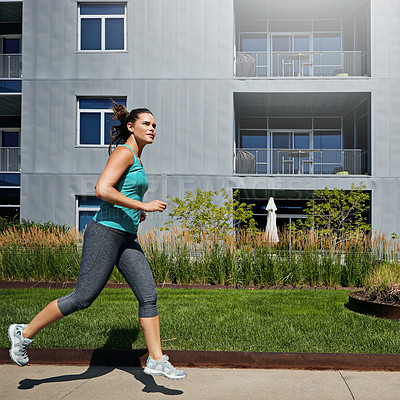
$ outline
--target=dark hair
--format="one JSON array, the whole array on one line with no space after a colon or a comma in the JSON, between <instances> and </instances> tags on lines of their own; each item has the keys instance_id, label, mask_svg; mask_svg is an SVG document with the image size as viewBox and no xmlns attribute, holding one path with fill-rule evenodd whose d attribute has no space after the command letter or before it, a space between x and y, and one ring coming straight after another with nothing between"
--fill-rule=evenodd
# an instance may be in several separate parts
<instances>
[{"instance_id":1,"label":"dark hair","mask_svg":"<svg viewBox=\"0 0 400 400\"><path fill-rule=\"evenodd\" d=\"M127 127L127 123L131 122L133 125L138 118L140 114L147 113L153 115L151 111L146 108L141 108L133 109L130 113L124 105L118 104L113 100L111 99L113 103L112 109L114 113L112 117L114 121L119 121L120 125L113 126L110 133L111 141L109 148L109 154L111 154L111 150L113 145L117 146L121 143L125 143L128 139L131 134Z\"/></svg>"}]
</instances>

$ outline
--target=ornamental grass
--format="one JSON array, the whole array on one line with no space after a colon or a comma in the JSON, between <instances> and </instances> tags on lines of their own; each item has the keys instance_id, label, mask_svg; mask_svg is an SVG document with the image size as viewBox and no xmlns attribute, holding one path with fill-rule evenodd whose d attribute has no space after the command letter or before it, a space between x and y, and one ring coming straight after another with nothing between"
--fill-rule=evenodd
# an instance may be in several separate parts
<instances>
[{"instance_id":1,"label":"ornamental grass","mask_svg":"<svg viewBox=\"0 0 400 400\"><path fill-rule=\"evenodd\" d=\"M362 287L367 277L380 265L399 262L399 240L389 239L382 234L365 234L357 232L345 239L317 231L294 235L288 230L279 233L279 243L269 243L263 232L223 232L219 234L194 234L179 228L172 228L168 230L154 230L140 231L139 238L152 270L156 283L229 285L238 287L249 286L297 286ZM0 233L0 279L60 282L76 281L78 275L83 235L64 227L47 229L34 225L21 228L9 227ZM122 275L115 268L110 278L110 282L124 282Z\"/></svg>"}]
</instances>

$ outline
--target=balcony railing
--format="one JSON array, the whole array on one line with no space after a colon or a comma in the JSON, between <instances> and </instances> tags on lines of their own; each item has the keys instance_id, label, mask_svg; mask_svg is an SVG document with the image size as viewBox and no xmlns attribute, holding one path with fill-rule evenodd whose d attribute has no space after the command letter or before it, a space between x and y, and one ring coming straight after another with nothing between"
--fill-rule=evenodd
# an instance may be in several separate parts
<instances>
[{"instance_id":1,"label":"balcony railing","mask_svg":"<svg viewBox=\"0 0 400 400\"><path fill-rule=\"evenodd\" d=\"M367 151L360 149L254 149L243 149L237 148L235 156L235 173L242 174L325 174L359 175L367 173Z\"/></svg>"},{"instance_id":2,"label":"balcony railing","mask_svg":"<svg viewBox=\"0 0 400 400\"><path fill-rule=\"evenodd\" d=\"M22 54L0 54L0 78L21 78L22 74Z\"/></svg>"},{"instance_id":3,"label":"balcony railing","mask_svg":"<svg viewBox=\"0 0 400 400\"><path fill-rule=\"evenodd\" d=\"M298 77L311 76L316 77L339 76L361 76L366 74L366 53L361 51L321 51L287 52L248 51L236 53L236 77Z\"/></svg>"},{"instance_id":4,"label":"balcony railing","mask_svg":"<svg viewBox=\"0 0 400 400\"><path fill-rule=\"evenodd\" d=\"M21 165L21 147L0 147L0 172L19 172Z\"/></svg>"}]
</instances>

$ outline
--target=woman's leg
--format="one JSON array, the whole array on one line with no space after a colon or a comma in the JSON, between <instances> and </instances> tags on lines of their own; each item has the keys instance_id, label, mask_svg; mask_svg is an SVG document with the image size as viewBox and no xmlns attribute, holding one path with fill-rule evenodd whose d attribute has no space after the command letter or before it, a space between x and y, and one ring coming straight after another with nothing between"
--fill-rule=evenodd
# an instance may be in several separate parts
<instances>
[{"instance_id":1,"label":"woman's leg","mask_svg":"<svg viewBox=\"0 0 400 400\"><path fill-rule=\"evenodd\" d=\"M162 375L171 379L181 379L186 377L186 372L173 367L169 361L167 356L162 353L160 334L160 325L157 304L157 293L152 272L145 256L136 237L122 253L117 266L134 292L139 302L139 320L145 339L149 355L144 372L150 375Z\"/></svg>"},{"instance_id":2,"label":"woman's leg","mask_svg":"<svg viewBox=\"0 0 400 400\"><path fill-rule=\"evenodd\" d=\"M109 229L93 222L88 227L85 233L80 268L75 290L70 294L53 301L46 306L42 311L38 313L30 323L26 325L23 331L23 336L27 338L32 338L43 328L71 313L88 307L95 299L104 287L111 273L118 255L118 247L113 239L113 232L109 233ZM117 233L117 242L120 237Z\"/></svg>"},{"instance_id":3,"label":"woman's leg","mask_svg":"<svg viewBox=\"0 0 400 400\"><path fill-rule=\"evenodd\" d=\"M152 359L158 361L162 360L163 353L162 352L160 334L160 326L159 317L158 315L154 317L144 318L139 318L140 325L142 329L145 339L149 355Z\"/></svg>"},{"instance_id":4,"label":"woman's leg","mask_svg":"<svg viewBox=\"0 0 400 400\"><path fill-rule=\"evenodd\" d=\"M22 332L23 337L26 338L33 339L40 330L49 325L63 318L65 316L61 312L57 304L57 300L55 300L50 303L41 311L36 315L30 323L25 326Z\"/></svg>"},{"instance_id":5,"label":"woman's leg","mask_svg":"<svg viewBox=\"0 0 400 400\"><path fill-rule=\"evenodd\" d=\"M160 334L160 326L157 305L157 293L152 272L145 256L137 239L134 235L135 240L130 241L127 247L122 253L117 265L118 268L130 286L139 302L139 320L146 342L150 357L160 361L162 357Z\"/></svg>"}]
</instances>

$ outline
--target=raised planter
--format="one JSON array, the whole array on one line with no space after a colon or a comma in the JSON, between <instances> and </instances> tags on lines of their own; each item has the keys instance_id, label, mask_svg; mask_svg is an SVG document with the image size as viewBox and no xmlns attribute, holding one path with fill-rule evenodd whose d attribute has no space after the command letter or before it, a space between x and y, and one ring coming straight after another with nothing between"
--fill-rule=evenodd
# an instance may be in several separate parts
<instances>
[{"instance_id":1,"label":"raised planter","mask_svg":"<svg viewBox=\"0 0 400 400\"><path fill-rule=\"evenodd\" d=\"M364 298L361 291L357 291L349 293L349 299L348 308L354 311L364 314L371 315L376 317L381 318L396 320L400 319L400 305L392 304L382 303L375 301L371 301Z\"/></svg>"}]
</instances>

